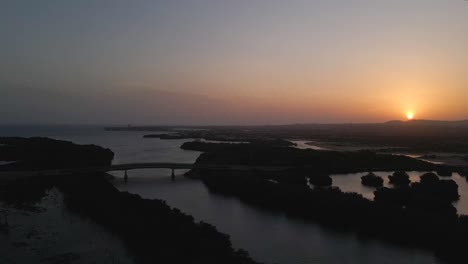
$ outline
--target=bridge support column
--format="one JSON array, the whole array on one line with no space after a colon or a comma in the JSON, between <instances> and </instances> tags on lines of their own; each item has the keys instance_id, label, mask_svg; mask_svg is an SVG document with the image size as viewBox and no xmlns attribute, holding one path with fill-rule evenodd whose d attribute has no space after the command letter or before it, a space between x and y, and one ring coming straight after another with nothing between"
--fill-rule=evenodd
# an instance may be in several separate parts
<instances>
[{"instance_id":1,"label":"bridge support column","mask_svg":"<svg viewBox=\"0 0 468 264\"><path fill-rule=\"evenodd\" d=\"M170 169L172 170L171 176L171 180L174 181L175 179L175 175L174 168Z\"/></svg>"},{"instance_id":2,"label":"bridge support column","mask_svg":"<svg viewBox=\"0 0 468 264\"><path fill-rule=\"evenodd\" d=\"M124 175L124 182L127 183L128 179L128 175L127 170L125 170Z\"/></svg>"}]
</instances>

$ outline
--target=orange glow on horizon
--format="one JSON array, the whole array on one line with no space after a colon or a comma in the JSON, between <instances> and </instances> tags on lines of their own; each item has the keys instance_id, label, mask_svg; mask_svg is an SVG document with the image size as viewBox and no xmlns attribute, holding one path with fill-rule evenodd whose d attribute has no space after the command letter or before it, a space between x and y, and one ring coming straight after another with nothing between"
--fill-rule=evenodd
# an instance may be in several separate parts
<instances>
[{"instance_id":1,"label":"orange glow on horizon","mask_svg":"<svg viewBox=\"0 0 468 264\"><path fill-rule=\"evenodd\" d=\"M414 117L414 113L410 111L409 112L408 111L406 115L408 120L412 120Z\"/></svg>"}]
</instances>

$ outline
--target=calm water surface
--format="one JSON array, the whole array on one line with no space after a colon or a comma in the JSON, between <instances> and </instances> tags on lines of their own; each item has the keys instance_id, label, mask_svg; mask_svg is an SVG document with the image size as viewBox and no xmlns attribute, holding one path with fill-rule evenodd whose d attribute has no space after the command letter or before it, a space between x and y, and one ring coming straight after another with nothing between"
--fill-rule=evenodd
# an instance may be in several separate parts
<instances>
[{"instance_id":1,"label":"calm water surface","mask_svg":"<svg viewBox=\"0 0 468 264\"><path fill-rule=\"evenodd\" d=\"M90 263L129 264L134 263L133 259L128 255L125 245L119 238L91 220L68 210L63 202L63 195L53 187L43 199L36 204L36 210L14 208L0 203L0 208L8 212L9 228L9 233L0 232L0 264L26 263L30 264L41 263L67 263L86 264Z\"/></svg>"},{"instance_id":2,"label":"calm water surface","mask_svg":"<svg viewBox=\"0 0 468 264\"><path fill-rule=\"evenodd\" d=\"M194 216L198 220L202 220L214 225L221 231L230 235L234 247L247 249L255 259L269 263L291 264L336 263L438 263L430 252L402 248L372 240L361 240L354 235L337 233L320 227L312 223L288 218L282 215L256 209L241 202L237 199L213 194L209 192L201 182L184 178L180 175L173 183L170 179L170 170L153 169L155 170L138 170L129 172L129 182L124 184L121 173L114 173L117 177L114 183L118 189L138 194L145 198L165 199L168 204ZM73 141L77 143L91 143L110 148L117 154L113 163L160 161L183 162L194 162L200 152L180 150L180 145L187 140L174 140L142 139L143 132L107 132L97 127L30 127L22 128L0 128L0 135L33 136L45 136ZM344 190L348 187L352 189L356 188L353 176L349 175L341 178L334 176L334 181ZM356 176L359 185L361 180ZM184 171L178 171L179 175Z\"/></svg>"}]
</instances>

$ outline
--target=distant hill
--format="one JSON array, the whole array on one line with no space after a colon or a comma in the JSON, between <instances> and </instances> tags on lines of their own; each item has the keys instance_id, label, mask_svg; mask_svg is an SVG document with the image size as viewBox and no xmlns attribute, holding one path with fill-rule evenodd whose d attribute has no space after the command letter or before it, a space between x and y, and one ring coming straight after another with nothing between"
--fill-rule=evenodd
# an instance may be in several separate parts
<instances>
[{"instance_id":1,"label":"distant hill","mask_svg":"<svg viewBox=\"0 0 468 264\"><path fill-rule=\"evenodd\" d=\"M452 121L432 120L409 120L411 121L402 122L402 124L409 125L429 126L440 126L459 127L468 127L468 120Z\"/></svg>"},{"instance_id":2,"label":"distant hill","mask_svg":"<svg viewBox=\"0 0 468 264\"><path fill-rule=\"evenodd\" d=\"M119 130L126 131L124 130L141 131L164 131L172 128L183 129L209 129L214 130L237 129L251 129L255 131L268 130L273 131L287 129L285 130L321 129L340 129L344 128L349 129L356 129L365 128L365 129L374 128L404 127L422 127L429 128L427 127L441 128L445 127L450 128L468 128L468 120L451 121L435 120L411 120L407 121L397 120L391 120L383 123L332 123L328 124L324 123L312 123L296 124L274 125L243 126L236 125L230 126L193 126L189 125L169 126L164 125L154 126L133 126L111 127L105 128L108 130Z\"/></svg>"},{"instance_id":3,"label":"distant hill","mask_svg":"<svg viewBox=\"0 0 468 264\"><path fill-rule=\"evenodd\" d=\"M448 126L452 127L456 126L461 127L468 127L468 120L447 121L441 120L432 120L417 119L413 120L406 121L396 120L392 120L384 123L382 124L389 125L404 125L409 126L407 125L418 126Z\"/></svg>"}]
</instances>

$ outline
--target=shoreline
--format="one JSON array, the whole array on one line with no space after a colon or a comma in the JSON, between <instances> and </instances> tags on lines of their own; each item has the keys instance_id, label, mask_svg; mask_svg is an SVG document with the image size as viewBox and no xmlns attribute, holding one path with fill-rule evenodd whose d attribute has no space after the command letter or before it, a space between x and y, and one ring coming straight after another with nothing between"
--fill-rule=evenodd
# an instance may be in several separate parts
<instances>
[{"instance_id":1,"label":"shoreline","mask_svg":"<svg viewBox=\"0 0 468 264\"><path fill-rule=\"evenodd\" d=\"M155 199L151 200L143 199L137 195L118 191L107 179L112 176L105 173L85 173L77 175L67 175L43 176L4 182L0 178L0 199L13 206L26 206L47 196L48 191L55 186L63 193L65 204L74 211L84 216L92 219L96 223L120 237L136 263L154 263L160 261L171 263L237 263L254 264L258 263L251 259L246 251L233 249L228 235L218 232L215 227L203 222L195 222L192 216L184 214L177 209L167 206L164 201ZM98 153L103 149L96 146L85 146L57 140L38 138L0 138L6 145L0 152L0 159L12 158L21 161L14 165L14 169L28 168L26 169L61 168L92 165L97 163L110 164L109 155L99 157ZM46 158L37 155L39 150L45 151L49 154ZM80 154L94 159L88 164L85 159L80 159ZM6 231L12 231L9 224L5 224ZM32 219L41 215L31 214Z\"/></svg>"}]
</instances>

